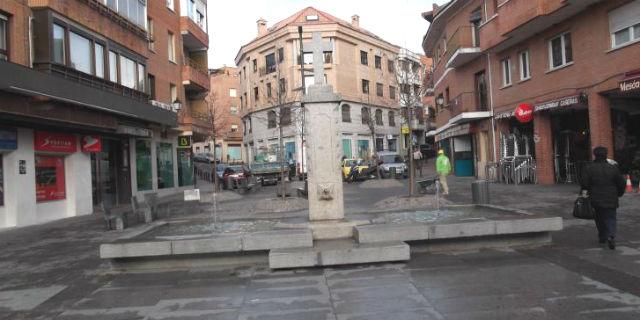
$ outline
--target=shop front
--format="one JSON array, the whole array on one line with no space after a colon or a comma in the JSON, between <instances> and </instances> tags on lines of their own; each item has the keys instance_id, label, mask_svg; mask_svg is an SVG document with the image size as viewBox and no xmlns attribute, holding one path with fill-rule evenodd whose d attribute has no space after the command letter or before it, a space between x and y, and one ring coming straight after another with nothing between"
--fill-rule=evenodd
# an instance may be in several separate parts
<instances>
[{"instance_id":1,"label":"shop front","mask_svg":"<svg viewBox=\"0 0 640 320\"><path fill-rule=\"evenodd\" d=\"M506 183L574 183L578 182L584 167L590 160L590 144L589 113L586 99L586 95L577 94L536 103L522 103L511 111L500 113L494 117L499 131L497 135L500 145L500 166L502 170L500 177Z\"/></svg>"},{"instance_id":2,"label":"shop front","mask_svg":"<svg viewBox=\"0 0 640 320\"><path fill-rule=\"evenodd\" d=\"M455 175L460 177L473 176L476 174L475 164L474 135L476 128L475 123L464 123L466 124L448 126L439 132L435 134L435 141L439 146L451 160L453 171Z\"/></svg>"},{"instance_id":3,"label":"shop front","mask_svg":"<svg viewBox=\"0 0 640 320\"><path fill-rule=\"evenodd\" d=\"M613 128L614 159L618 162L621 172L625 174L630 174L633 185L637 187L640 182L640 124L640 92L640 69L632 72L627 73L619 84L619 88L606 93L611 109L611 115Z\"/></svg>"}]
</instances>

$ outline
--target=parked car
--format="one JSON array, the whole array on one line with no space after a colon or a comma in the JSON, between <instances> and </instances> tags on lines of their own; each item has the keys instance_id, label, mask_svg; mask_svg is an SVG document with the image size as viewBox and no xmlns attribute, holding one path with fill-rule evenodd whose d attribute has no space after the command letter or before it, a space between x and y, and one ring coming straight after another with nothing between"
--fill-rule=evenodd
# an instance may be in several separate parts
<instances>
[{"instance_id":1,"label":"parked car","mask_svg":"<svg viewBox=\"0 0 640 320\"><path fill-rule=\"evenodd\" d=\"M218 173L221 180L221 184L223 189L234 189L240 187L241 180L246 179L250 179L251 175L251 172L248 166L244 165L224 165L220 164L216 169L217 175ZM220 171L218 170L223 169Z\"/></svg>"},{"instance_id":2,"label":"parked car","mask_svg":"<svg viewBox=\"0 0 640 320\"><path fill-rule=\"evenodd\" d=\"M351 168L355 161L356 169L358 170L358 174L361 175L367 172L369 167L365 164L363 159L343 159L341 164L342 170L342 174L343 180L347 180L351 171Z\"/></svg>"},{"instance_id":3,"label":"parked car","mask_svg":"<svg viewBox=\"0 0 640 320\"><path fill-rule=\"evenodd\" d=\"M198 153L193 156L193 160L194 162L213 163L215 158L214 157L213 153Z\"/></svg>"},{"instance_id":4,"label":"parked car","mask_svg":"<svg viewBox=\"0 0 640 320\"><path fill-rule=\"evenodd\" d=\"M406 177L408 172L406 164L402 156L395 152L383 151L378 153L378 157L382 163L380 164L382 177L386 178L390 176L391 168L395 168L396 174L397 176Z\"/></svg>"},{"instance_id":5,"label":"parked car","mask_svg":"<svg viewBox=\"0 0 640 320\"><path fill-rule=\"evenodd\" d=\"M424 159L426 159L436 157L437 151L432 144L423 144L421 145L420 146L420 150L422 154Z\"/></svg>"}]
</instances>

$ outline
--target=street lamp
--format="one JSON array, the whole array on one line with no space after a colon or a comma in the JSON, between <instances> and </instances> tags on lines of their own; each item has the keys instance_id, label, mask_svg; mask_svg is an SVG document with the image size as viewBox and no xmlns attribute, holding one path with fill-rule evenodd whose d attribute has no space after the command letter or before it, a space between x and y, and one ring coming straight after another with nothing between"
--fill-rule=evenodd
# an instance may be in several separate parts
<instances>
[{"instance_id":1,"label":"street lamp","mask_svg":"<svg viewBox=\"0 0 640 320\"><path fill-rule=\"evenodd\" d=\"M175 111L177 111L181 109L182 108L182 104L180 100L179 99L175 99L177 100L173 101L172 106Z\"/></svg>"},{"instance_id":2,"label":"street lamp","mask_svg":"<svg viewBox=\"0 0 640 320\"><path fill-rule=\"evenodd\" d=\"M442 107L443 107L444 101L444 97L441 95L440 95L436 98L436 102L437 106Z\"/></svg>"}]
</instances>

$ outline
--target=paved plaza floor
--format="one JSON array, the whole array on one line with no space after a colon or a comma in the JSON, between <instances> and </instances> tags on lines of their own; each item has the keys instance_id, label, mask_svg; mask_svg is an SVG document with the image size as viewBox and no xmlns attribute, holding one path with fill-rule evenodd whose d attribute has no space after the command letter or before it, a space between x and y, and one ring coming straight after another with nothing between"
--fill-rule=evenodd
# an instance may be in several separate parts
<instances>
[{"instance_id":1,"label":"paved plaza floor","mask_svg":"<svg viewBox=\"0 0 640 320\"><path fill-rule=\"evenodd\" d=\"M545 247L498 249L449 253L412 253L411 261L403 263L272 271L265 265L246 267L123 273L112 273L108 262L98 259L98 245L119 238L120 232L106 232L100 216L89 216L66 219L35 226L0 231L0 319L371 319L640 319L640 210L640 194L625 195L621 200L618 249L614 251L599 246L592 222L572 219L570 213L577 189L575 185L535 186L491 185L492 203L564 217L565 230L553 234L554 242ZM384 199L406 193L405 181L376 188L375 183L345 185L346 209L351 212L363 211ZM251 215L237 212L242 206L272 198L274 189L267 187L261 191L237 197L232 195L221 198L220 215ZM446 200L456 203L470 203L470 178L451 178L451 195ZM293 205L291 209L277 214L297 216L301 209ZM266 214L256 210L255 215Z\"/></svg>"}]
</instances>

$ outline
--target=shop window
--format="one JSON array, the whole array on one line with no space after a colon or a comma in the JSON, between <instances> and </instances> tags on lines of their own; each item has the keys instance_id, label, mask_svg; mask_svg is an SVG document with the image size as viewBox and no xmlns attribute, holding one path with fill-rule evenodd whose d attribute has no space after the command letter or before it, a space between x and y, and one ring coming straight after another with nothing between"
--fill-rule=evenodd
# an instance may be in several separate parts
<instances>
[{"instance_id":1,"label":"shop window","mask_svg":"<svg viewBox=\"0 0 640 320\"><path fill-rule=\"evenodd\" d=\"M152 183L151 146L151 142L148 140L136 140L136 170L137 190L140 191L150 190L153 188Z\"/></svg>"},{"instance_id":2,"label":"shop window","mask_svg":"<svg viewBox=\"0 0 640 320\"><path fill-rule=\"evenodd\" d=\"M60 64L65 64L65 30L61 25L53 24L53 62Z\"/></svg>"},{"instance_id":3,"label":"shop window","mask_svg":"<svg viewBox=\"0 0 640 320\"><path fill-rule=\"evenodd\" d=\"M180 187L185 186L194 185L193 174L194 168L193 166L191 149L187 148L180 148L177 150L178 172L178 181ZM196 148L196 152L199 152L199 148Z\"/></svg>"},{"instance_id":4,"label":"shop window","mask_svg":"<svg viewBox=\"0 0 640 320\"><path fill-rule=\"evenodd\" d=\"M369 149L369 140L359 140L357 141L358 153L358 157L361 159L368 159L369 157L370 150Z\"/></svg>"},{"instance_id":5,"label":"shop window","mask_svg":"<svg viewBox=\"0 0 640 320\"><path fill-rule=\"evenodd\" d=\"M162 142L156 144L157 171L158 183L158 188L161 189L166 188L170 188L174 187L174 180L172 147L172 143L160 143Z\"/></svg>"},{"instance_id":6,"label":"shop window","mask_svg":"<svg viewBox=\"0 0 640 320\"><path fill-rule=\"evenodd\" d=\"M395 115L394 111L389 111L388 114L388 122L389 126L394 127L395 127Z\"/></svg>"},{"instance_id":7,"label":"shop window","mask_svg":"<svg viewBox=\"0 0 640 320\"><path fill-rule=\"evenodd\" d=\"M509 58L508 58L501 61L502 69L502 86L504 87L508 86L512 84L511 77L511 62Z\"/></svg>"},{"instance_id":8,"label":"shop window","mask_svg":"<svg viewBox=\"0 0 640 320\"><path fill-rule=\"evenodd\" d=\"M521 81L529 79L531 77L530 68L530 60L529 51L524 51L519 54L520 66L520 77Z\"/></svg>"},{"instance_id":9,"label":"shop window","mask_svg":"<svg viewBox=\"0 0 640 320\"><path fill-rule=\"evenodd\" d=\"M565 66L572 62L573 62L572 52L571 33L565 33L561 35L554 38L549 41L549 49L550 69L553 69Z\"/></svg>"},{"instance_id":10,"label":"shop window","mask_svg":"<svg viewBox=\"0 0 640 320\"><path fill-rule=\"evenodd\" d=\"M350 105L346 104L345 103L342 107L341 111L342 113L342 122L350 123L351 122Z\"/></svg>"},{"instance_id":11,"label":"shop window","mask_svg":"<svg viewBox=\"0 0 640 320\"><path fill-rule=\"evenodd\" d=\"M631 2L611 11L609 14L609 22L611 37L611 42L612 48L617 48L635 42L640 41L640 2L636 1Z\"/></svg>"},{"instance_id":12,"label":"shop window","mask_svg":"<svg viewBox=\"0 0 640 320\"><path fill-rule=\"evenodd\" d=\"M7 60L8 58L8 18L5 16L0 14L0 60Z\"/></svg>"},{"instance_id":13,"label":"shop window","mask_svg":"<svg viewBox=\"0 0 640 320\"><path fill-rule=\"evenodd\" d=\"M36 201L39 202L61 200L66 199L65 178L64 156L54 156L36 155L35 160L36 197Z\"/></svg>"}]
</instances>

